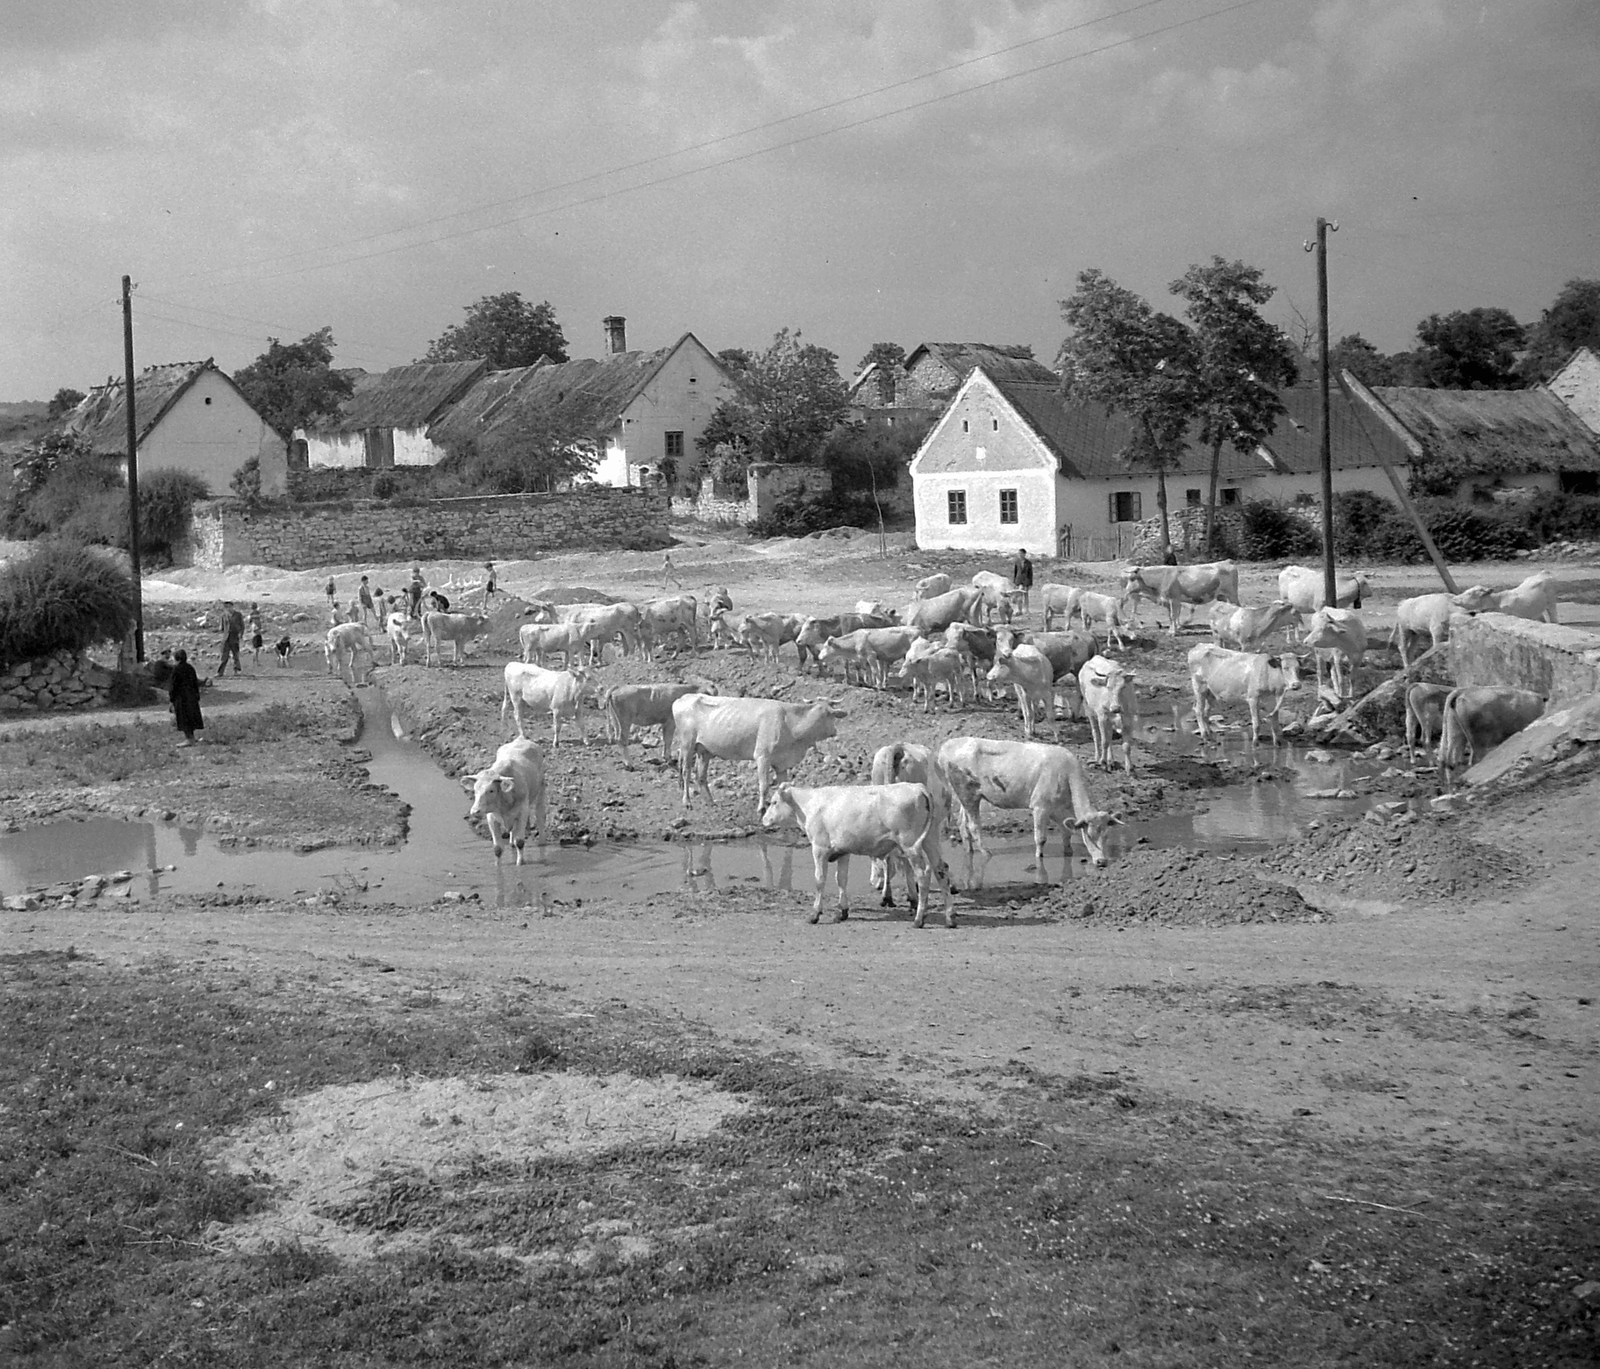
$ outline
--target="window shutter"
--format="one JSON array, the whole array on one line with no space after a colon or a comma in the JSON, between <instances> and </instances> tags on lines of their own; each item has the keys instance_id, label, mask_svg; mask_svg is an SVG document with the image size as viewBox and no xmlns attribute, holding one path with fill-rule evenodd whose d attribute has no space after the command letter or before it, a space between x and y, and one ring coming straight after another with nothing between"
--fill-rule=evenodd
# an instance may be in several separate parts
<instances>
[{"instance_id":1,"label":"window shutter","mask_svg":"<svg viewBox=\"0 0 1600 1369\"><path fill-rule=\"evenodd\" d=\"M1132 517L1131 521L1137 522L1142 520L1142 492L1135 491L1132 495Z\"/></svg>"},{"instance_id":2,"label":"window shutter","mask_svg":"<svg viewBox=\"0 0 1600 1369\"><path fill-rule=\"evenodd\" d=\"M1114 525L1117 521L1117 496L1115 492L1110 492L1108 495L1108 522Z\"/></svg>"}]
</instances>

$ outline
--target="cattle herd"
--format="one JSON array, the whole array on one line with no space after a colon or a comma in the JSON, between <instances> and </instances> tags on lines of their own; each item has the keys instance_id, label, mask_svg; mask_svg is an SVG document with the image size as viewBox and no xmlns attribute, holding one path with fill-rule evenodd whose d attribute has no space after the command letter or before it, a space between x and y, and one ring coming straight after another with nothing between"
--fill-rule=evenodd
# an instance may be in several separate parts
<instances>
[{"instance_id":1,"label":"cattle herd","mask_svg":"<svg viewBox=\"0 0 1600 1369\"><path fill-rule=\"evenodd\" d=\"M1095 805L1082 761L1067 747L1034 740L1041 726L1056 730L1057 696L1089 722L1094 766L1133 769L1131 736L1138 710L1137 679L1130 664L1101 653L1101 641L1121 651L1144 598L1155 601L1175 638L1186 611L1207 610L1213 638L1186 654L1198 733L1205 743L1218 705L1244 704L1255 741L1265 717L1275 747L1281 739L1278 717L1285 695L1300 690L1302 665L1314 663L1320 704L1335 708L1349 696L1369 639L1359 614L1367 584L1359 575L1337 580L1337 603L1325 604L1322 573L1294 565L1279 573L1279 598L1259 607L1240 603L1236 566L1226 561L1200 565L1130 568L1118 596L1055 583L1037 587L1042 630L1025 629L1029 593L986 571L959 587L943 574L923 578L903 607L867 600L833 616L736 611L726 589L618 603L529 604L519 629L520 657L504 665L501 720L510 709L514 734L482 771L465 778L474 816L486 819L497 861L509 844L519 865L529 836L546 831L542 752L526 734L526 718L549 713L553 749L566 723L589 745L584 705L598 706L625 768L634 731L659 727L664 758L677 764L684 808L697 790L708 799L711 760L753 762L762 825L797 824L810 840L817 874L812 922L820 915L828 866L835 868L840 919L847 917L849 856L869 857L885 905L901 872L922 926L930 891L942 886L945 923L955 925L940 835L949 821L972 859L986 856L979 806L1029 811L1040 870L1051 830L1060 829L1066 858L1075 832L1095 865L1106 864L1105 835L1121 819ZM931 713L941 693L951 711L1010 687L1019 708L1022 738L1014 741L959 735L933 748L903 740L879 748L868 785L805 787L788 784L788 775L817 744L835 735L842 712L836 699L729 697L701 678L602 688L595 673L610 649L647 658L726 648L777 662L792 644L800 671L884 690L893 679L909 685L911 704ZM1526 690L1412 685L1406 696L1407 753L1438 740L1442 779L1539 716L1545 700ZM1554 581L1542 573L1499 595L1484 587L1402 600L1391 637L1405 666L1421 637L1436 647L1447 637L1452 612L1492 609L1556 622ZM443 664L443 643L450 642L454 664L490 624L484 615L430 611L416 620L394 613L386 624L391 663L402 663L419 635L425 664ZM377 649L363 625L343 622L327 633L327 663L355 684L369 678ZM1301 647L1267 650L1281 633Z\"/></svg>"}]
</instances>

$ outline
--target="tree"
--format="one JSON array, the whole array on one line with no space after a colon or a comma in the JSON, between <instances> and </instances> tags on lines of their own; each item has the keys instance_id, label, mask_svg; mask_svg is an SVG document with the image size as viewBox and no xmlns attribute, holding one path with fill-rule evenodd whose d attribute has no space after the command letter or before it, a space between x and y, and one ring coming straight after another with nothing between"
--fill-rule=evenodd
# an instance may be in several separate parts
<instances>
[{"instance_id":1,"label":"tree","mask_svg":"<svg viewBox=\"0 0 1600 1369\"><path fill-rule=\"evenodd\" d=\"M462 448L452 450L462 480L470 489L496 493L518 493L553 490L592 471L599 460L592 428L558 407L554 410L523 405L511 405L504 416Z\"/></svg>"},{"instance_id":2,"label":"tree","mask_svg":"<svg viewBox=\"0 0 1600 1369\"><path fill-rule=\"evenodd\" d=\"M325 327L292 344L284 344L270 337L268 350L233 376L234 383L260 416L287 440L296 429L309 428L338 417L341 403L353 393L352 380L332 367L334 343L331 328Z\"/></svg>"},{"instance_id":3,"label":"tree","mask_svg":"<svg viewBox=\"0 0 1600 1369\"><path fill-rule=\"evenodd\" d=\"M1185 323L1154 310L1146 301L1093 268L1079 273L1075 295L1061 302L1063 316L1071 331L1060 350L1064 394L1078 402L1095 402L1133 422L1133 436L1117 457L1131 469L1151 470L1156 474L1162 560L1172 563L1165 472L1177 466L1191 417L1197 412L1194 339Z\"/></svg>"},{"instance_id":4,"label":"tree","mask_svg":"<svg viewBox=\"0 0 1600 1369\"><path fill-rule=\"evenodd\" d=\"M1388 386L1402 383L1400 365L1395 358L1382 354L1360 333L1343 336L1329 350L1330 373L1336 375L1341 370L1347 370L1367 386Z\"/></svg>"},{"instance_id":5,"label":"tree","mask_svg":"<svg viewBox=\"0 0 1600 1369\"><path fill-rule=\"evenodd\" d=\"M754 364L755 356L747 349L734 347L723 349L717 353L717 357L727 371L735 377L742 376Z\"/></svg>"},{"instance_id":6,"label":"tree","mask_svg":"<svg viewBox=\"0 0 1600 1369\"><path fill-rule=\"evenodd\" d=\"M783 329L765 352L753 357L740 378L741 395L720 403L698 445L708 452L718 442L746 441L753 459L803 465L815 460L828 434L842 420L848 407L846 388L836 370L837 356L829 350L801 341L801 333Z\"/></svg>"},{"instance_id":7,"label":"tree","mask_svg":"<svg viewBox=\"0 0 1600 1369\"><path fill-rule=\"evenodd\" d=\"M49 402L47 408L47 418L54 420L61 418L75 409L85 397L84 393L68 387L64 387L59 389Z\"/></svg>"},{"instance_id":8,"label":"tree","mask_svg":"<svg viewBox=\"0 0 1600 1369\"><path fill-rule=\"evenodd\" d=\"M1421 345L1415 353L1420 383L1429 388L1468 389L1501 389L1518 387L1517 353L1526 340L1526 330L1504 309L1483 307L1443 315L1431 314L1417 325L1417 336Z\"/></svg>"},{"instance_id":9,"label":"tree","mask_svg":"<svg viewBox=\"0 0 1600 1369\"><path fill-rule=\"evenodd\" d=\"M1286 411L1277 389L1293 384L1299 373L1294 346L1284 331L1262 318L1257 309L1276 293L1256 267L1214 256L1209 266L1193 265L1169 289L1184 300L1194 339L1194 381L1201 440L1209 444L1211 453L1209 495L1206 509L1205 544L1208 555L1212 548L1222 446L1226 441L1242 452L1250 452L1272 432L1277 417Z\"/></svg>"},{"instance_id":10,"label":"tree","mask_svg":"<svg viewBox=\"0 0 1600 1369\"><path fill-rule=\"evenodd\" d=\"M1523 376L1530 381L1545 381L1565 364L1572 352L1582 345L1600 351L1600 280L1575 278L1567 282L1551 305L1528 331L1528 349L1521 366Z\"/></svg>"},{"instance_id":11,"label":"tree","mask_svg":"<svg viewBox=\"0 0 1600 1369\"><path fill-rule=\"evenodd\" d=\"M465 308L466 321L449 328L431 343L422 361L447 362L483 358L494 370L531 366L543 358L553 362L567 362L566 340L549 301L534 305L524 301L519 291L511 291L483 298Z\"/></svg>"}]
</instances>

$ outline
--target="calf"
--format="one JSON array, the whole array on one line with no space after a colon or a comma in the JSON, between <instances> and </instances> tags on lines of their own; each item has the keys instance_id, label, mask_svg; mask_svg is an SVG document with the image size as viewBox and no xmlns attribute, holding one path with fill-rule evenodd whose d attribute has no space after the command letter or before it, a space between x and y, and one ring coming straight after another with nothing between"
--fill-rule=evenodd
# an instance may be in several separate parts
<instances>
[{"instance_id":1,"label":"calf","mask_svg":"<svg viewBox=\"0 0 1600 1369\"><path fill-rule=\"evenodd\" d=\"M1113 766L1111 756L1114 734L1113 714L1121 714L1121 748L1125 773L1132 774L1131 734L1138 717L1134 674L1121 663L1098 654L1082 667L1079 676L1080 690L1090 725L1094 748L1094 762L1109 771Z\"/></svg>"},{"instance_id":2,"label":"calf","mask_svg":"<svg viewBox=\"0 0 1600 1369\"><path fill-rule=\"evenodd\" d=\"M1500 613L1535 621L1545 621L1555 624L1559 623L1557 596L1560 587L1549 571L1542 571L1528 577L1514 588L1495 595L1493 608Z\"/></svg>"},{"instance_id":3,"label":"calf","mask_svg":"<svg viewBox=\"0 0 1600 1369\"><path fill-rule=\"evenodd\" d=\"M1471 614L1494 607L1494 593L1480 584L1454 595L1441 592L1412 597L1400 601L1397 607L1395 625L1391 633L1391 644L1397 643L1403 667L1409 667L1408 647L1412 638L1427 633L1434 649L1448 639L1450 618L1457 608Z\"/></svg>"},{"instance_id":4,"label":"calf","mask_svg":"<svg viewBox=\"0 0 1600 1369\"><path fill-rule=\"evenodd\" d=\"M1055 617L1063 615L1069 627L1076 609L1077 597L1082 592L1080 588L1057 583L1050 583L1042 586L1039 591L1042 609L1044 630L1048 632L1052 629Z\"/></svg>"},{"instance_id":5,"label":"calf","mask_svg":"<svg viewBox=\"0 0 1600 1369\"><path fill-rule=\"evenodd\" d=\"M923 697L925 713L931 713L934 692L941 684L945 687L951 711L955 711L958 694L964 703L973 680L968 658L954 648L938 645L926 639L915 640L900 665L895 678L911 681L913 705L920 689Z\"/></svg>"},{"instance_id":6,"label":"calf","mask_svg":"<svg viewBox=\"0 0 1600 1369\"><path fill-rule=\"evenodd\" d=\"M1217 601L1210 611L1209 622L1217 644L1247 651L1258 651L1269 638L1300 620L1301 612L1295 605L1282 598L1268 605L1259 607L1244 607Z\"/></svg>"},{"instance_id":7,"label":"calf","mask_svg":"<svg viewBox=\"0 0 1600 1369\"><path fill-rule=\"evenodd\" d=\"M953 586L949 574L935 573L915 582L915 599L926 600L949 592Z\"/></svg>"},{"instance_id":8,"label":"calf","mask_svg":"<svg viewBox=\"0 0 1600 1369\"><path fill-rule=\"evenodd\" d=\"M582 667L569 671L555 671L519 662L508 662L504 669L504 694L501 710L501 724L504 728L507 706L512 710L517 735L525 737L523 710L549 711L552 722L552 748L559 748L559 732L562 720L576 721L583 746L588 747L586 727L582 712L587 679Z\"/></svg>"},{"instance_id":9,"label":"calf","mask_svg":"<svg viewBox=\"0 0 1600 1369\"><path fill-rule=\"evenodd\" d=\"M1081 616L1083 629L1088 632L1091 617L1104 621L1108 634L1120 649L1127 649L1121 634L1123 601L1115 597L1090 591L1079 591L1073 610ZM1072 622L1069 614L1067 625L1071 628Z\"/></svg>"},{"instance_id":10,"label":"calf","mask_svg":"<svg viewBox=\"0 0 1600 1369\"><path fill-rule=\"evenodd\" d=\"M604 700L609 734L619 743L625 769L633 769L628 749L632 727L661 726L663 761L674 755L675 735L672 710L676 700L690 693L717 694L716 686L703 681L618 686L609 691Z\"/></svg>"},{"instance_id":11,"label":"calf","mask_svg":"<svg viewBox=\"0 0 1600 1369\"><path fill-rule=\"evenodd\" d=\"M1195 704L1196 725L1202 744L1208 739L1208 714L1212 703L1245 701L1251 720L1252 742L1258 741L1263 699L1269 704L1265 711L1275 748L1282 740L1277 718L1285 694L1299 690L1298 659L1288 652L1278 656L1233 651L1210 644L1193 647L1187 657Z\"/></svg>"},{"instance_id":12,"label":"calf","mask_svg":"<svg viewBox=\"0 0 1600 1369\"><path fill-rule=\"evenodd\" d=\"M640 606L640 640L652 653L657 646L666 645L676 652L680 638L684 650L692 651L698 646L697 615L697 600L691 593L651 599Z\"/></svg>"},{"instance_id":13,"label":"calf","mask_svg":"<svg viewBox=\"0 0 1600 1369\"><path fill-rule=\"evenodd\" d=\"M1451 690L1443 706L1443 727L1438 753L1440 787L1449 791L1458 772L1481 759L1504 741L1527 727L1543 713L1545 697L1530 691L1511 687L1483 686Z\"/></svg>"},{"instance_id":14,"label":"calf","mask_svg":"<svg viewBox=\"0 0 1600 1369\"><path fill-rule=\"evenodd\" d=\"M1413 684L1405 693L1405 727L1407 756L1414 764L1416 757L1416 743L1420 735L1424 758L1428 759L1436 736L1442 736L1444 703L1452 691L1452 686L1426 683Z\"/></svg>"},{"instance_id":15,"label":"calf","mask_svg":"<svg viewBox=\"0 0 1600 1369\"><path fill-rule=\"evenodd\" d=\"M986 677L990 684L1011 684L1014 688L1019 707L1025 737L1031 739L1040 720L1047 720L1054 729L1056 725L1054 702L1053 669L1048 659L1035 647L1020 644L1009 656L996 659Z\"/></svg>"},{"instance_id":16,"label":"calf","mask_svg":"<svg viewBox=\"0 0 1600 1369\"><path fill-rule=\"evenodd\" d=\"M993 572L981 571L973 575L971 584L979 593L979 621L986 624L997 618L1004 623L1010 623L1021 594L1011 579Z\"/></svg>"},{"instance_id":17,"label":"calf","mask_svg":"<svg viewBox=\"0 0 1600 1369\"><path fill-rule=\"evenodd\" d=\"M806 616L801 619L794 639L802 670L811 662L819 662L821 645L830 637L842 636L866 627L887 627L896 625L888 615L869 615L857 612L824 617Z\"/></svg>"},{"instance_id":18,"label":"calf","mask_svg":"<svg viewBox=\"0 0 1600 1369\"><path fill-rule=\"evenodd\" d=\"M577 663L585 642L581 625L565 622L551 623L523 623L518 630L521 662L544 666L546 656L561 652L563 666L570 667Z\"/></svg>"},{"instance_id":19,"label":"calf","mask_svg":"<svg viewBox=\"0 0 1600 1369\"><path fill-rule=\"evenodd\" d=\"M1354 610L1322 607L1312 615L1303 643L1315 651L1319 699L1322 695L1324 663L1330 664L1336 698L1341 702L1352 694L1354 689L1354 672L1360 666L1369 641L1364 625Z\"/></svg>"},{"instance_id":20,"label":"calf","mask_svg":"<svg viewBox=\"0 0 1600 1369\"><path fill-rule=\"evenodd\" d=\"M487 616L461 613L429 612L423 615L423 624L425 651L425 664L433 664L435 660L442 666L442 644L447 640L453 645L452 665L459 666L463 658L467 644L488 630L489 620Z\"/></svg>"},{"instance_id":21,"label":"calf","mask_svg":"<svg viewBox=\"0 0 1600 1369\"><path fill-rule=\"evenodd\" d=\"M770 829L789 819L795 821L811 840L816 884L811 923L819 921L830 863L836 864L839 922L848 919L847 879L851 854L886 860L898 857L908 862L916 876L918 894L913 926L924 926L929 889L937 879L944 878L944 912L947 928L955 925L947 875L939 849L939 832L934 803L928 789L921 784L897 783L887 785L800 787L779 783L764 808L761 824Z\"/></svg>"},{"instance_id":22,"label":"calf","mask_svg":"<svg viewBox=\"0 0 1600 1369\"><path fill-rule=\"evenodd\" d=\"M846 662L846 676L852 663L867 674L874 687L881 689L887 684L888 669L899 662L922 633L914 627L864 628L825 641L818 655L819 664L827 668L835 660Z\"/></svg>"},{"instance_id":23,"label":"calf","mask_svg":"<svg viewBox=\"0 0 1600 1369\"><path fill-rule=\"evenodd\" d=\"M796 626L786 616L772 612L742 614L735 622L736 639L754 656L758 650L773 663L778 662L782 643L795 640Z\"/></svg>"},{"instance_id":24,"label":"calf","mask_svg":"<svg viewBox=\"0 0 1600 1369\"><path fill-rule=\"evenodd\" d=\"M375 665L375 650L367 629L359 623L342 623L327 630L325 642L325 651L328 673L337 673L352 686L370 684L372 671ZM365 658L365 671L357 671L358 661Z\"/></svg>"},{"instance_id":25,"label":"calf","mask_svg":"<svg viewBox=\"0 0 1600 1369\"><path fill-rule=\"evenodd\" d=\"M463 785L474 798L468 817L485 817L497 863L503 854L503 833L515 848L515 865L524 864L524 847L531 828L542 837L546 826L546 795L541 753L536 744L520 736L500 746L491 765L480 772L463 778Z\"/></svg>"}]
</instances>

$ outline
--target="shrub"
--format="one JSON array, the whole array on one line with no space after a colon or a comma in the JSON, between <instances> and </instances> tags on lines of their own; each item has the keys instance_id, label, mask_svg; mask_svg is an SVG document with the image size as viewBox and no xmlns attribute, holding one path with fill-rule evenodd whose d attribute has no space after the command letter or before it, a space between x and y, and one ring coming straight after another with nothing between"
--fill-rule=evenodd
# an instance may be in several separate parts
<instances>
[{"instance_id":1,"label":"shrub","mask_svg":"<svg viewBox=\"0 0 1600 1369\"><path fill-rule=\"evenodd\" d=\"M82 541L115 542L124 540L125 513L112 520L105 515L109 494L125 506L123 487L117 460L89 452L74 440L49 447L43 442L18 474L19 485L13 494L13 511L9 521L10 531L21 538L61 533ZM85 503L99 506L83 512L79 507Z\"/></svg>"},{"instance_id":2,"label":"shrub","mask_svg":"<svg viewBox=\"0 0 1600 1369\"><path fill-rule=\"evenodd\" d=\"M1570 494L1557 491L1541 491L1517 509L1518 520L1526 531L1540 543L1558 540L1600 540L1600 497Z\"/></svg>"},{"instance_id":3,"label":"shrub","mask_svg":"<svg viewBox=\"0 0 1600 1369\"><path fill-rule=\"evenodd\" d=\"M139 476L140 535L141 550L169 554L173 544L186 535L193 503L209 496L209 488L204 480L194 474L173 468L157 468Z\"/></svg>"},{"instance_id":4,"label":"shrub","mask_svg":"<svg viewBox=\"0 0 1600 1369\"><path fill-rule=\"evenodd\" d=\"M1369 545L1377 529L1388 520L1399 519L1409 528L1409 520L1397 504L1367 490L1351 490L1334 495L1334 538L1336 554L1342 561L1366 557L1375 559Z\"/></svg>"},{"instance_id":5,"label":"shrub","mask_svg":"<svg viewBox=\"0 0 1600 1369\"><path fill-rule=\"evenodd\" d=\"M748 525L749 533L756 538L796 537L838 526L877 527L877 511L870 494L830 492L826 494L802 495L778 502L770 515Z\"/></svg>"},{"instance_id":6,"label":"shrub","mask_svg":"<svg viewBox=\"0 0 1600 1369\"><path fill-rule=\"evenodd\" d=\"M261 503L262 495L260 462L258 457L252 457L245 461L234 473L230 481L230 487L235 495L248 507L255 507Z\"/></svg>"},{"instance_id":7,"label":"shrub","mask_svg":"<svg viewBox=\"0 0 1600 1369\"><path fill-rule=\"evenodd\" d=\"M1518 551L1535 545L1535 539L1523 523L1523 513L1476 508L1445 500L1419 500L1418 511L1445 560L1459 562L1509 559ZM1363 491L1352 491L1335 498L1335 550L1342 559L1400 562L1419 562L1426 559L1426 550L1410 518L1395 504Z\"/></svg>"},{"instance_id":8,"label":"shrub","mask_svg":"<svg viewBox=\"0 0 1600 1369\"><path fill-rule=\"evenodd\" d=\"M1254 561L1294 560L1302 557L1321 554L1321 540L1317 533L1306 521L1290 512L1283 504L1265 500L1253 500L1242 504L1237 553L1243 559Z\"/></svg>"},{"instance_id":9,"label":"shrub","mask_svg":"<svg viewBox=\"0 0 1600 1369\"><path fill-rule=\"evenodd\" d=\"M94 642L122 638L134 623L134 592L130 573L108 552L58 539L47 539L36 544L29 554L0 566L0 661L13 662L42 656L61 649L81 651Z\"/></svg>"}]
</instances>

